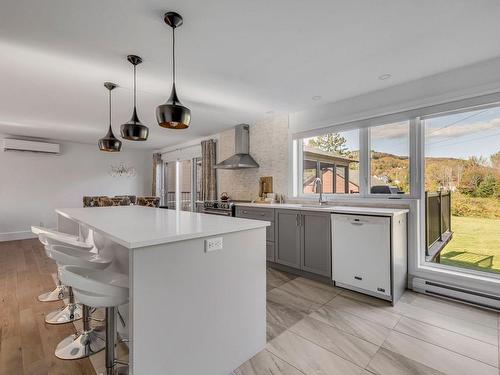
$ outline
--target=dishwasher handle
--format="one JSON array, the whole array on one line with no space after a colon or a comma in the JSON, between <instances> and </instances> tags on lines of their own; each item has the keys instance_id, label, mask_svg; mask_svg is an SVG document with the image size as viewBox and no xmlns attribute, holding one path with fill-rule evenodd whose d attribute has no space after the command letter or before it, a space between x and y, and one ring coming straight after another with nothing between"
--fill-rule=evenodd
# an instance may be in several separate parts
<instances>
[{"instance_id":1,"label":"dishwasher handle","mask_svg":"<svg viewBox=\"0 0 500 375\"><path fill-rule=\"evenodd\" d=\"M364 222L357 218L350 220L350 224L355 225L356 225L360 226L364 224Z\"/></svg>"}]
</instances>

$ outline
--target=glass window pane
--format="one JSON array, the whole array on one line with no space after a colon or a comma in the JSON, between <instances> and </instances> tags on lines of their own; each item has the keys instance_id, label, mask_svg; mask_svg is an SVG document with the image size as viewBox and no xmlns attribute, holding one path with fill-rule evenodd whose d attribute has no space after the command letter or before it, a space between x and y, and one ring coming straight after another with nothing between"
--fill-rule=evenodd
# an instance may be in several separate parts
<instances>
[{"instance_id":1,"label":"glass window pane","mask_svg":"<svg viewBox=\"0 0 500 375\"><path fill-rule=\"evenodd\" d=\"M346 186L346 178L348 171L347 167L338 165L336 168L336 182L335 193L340 194L345 194L350 192L349 187L349 185ZM358 186L354 186L355 189L357 189L356 192L359 192L359 188Z\"/></svg>"},{"instance_id":2,"label":"glass window pane","mask_svg":"<svg viewBox=\"0 0 500 375\"><path fill-rule=\"evenodd\" d=\"M176 161L173 162L165 163L165 202L169 209L175 209L176 203L175 193L176 181Z\"/></svg>"},{"instance_id":3,"label":"glass window pane","mask_svg":"<svg viewBox=\"0 0 500 375\"><path fill-rule=\"evenodd\" d=\"M318 177L322 178L323 186L323 192L326 194L338 193L345 194L354 194L359 193L359 129L354 130L327 134L319 136L303 139L303 192L305 195L314 193L313 185L314 179Z\"/></svg>"},{"instance_id":4,"label":"glass window pane","mask_svg":"<svg viewBox=\"0 0 500 375\"><path fill-rule=\"evenodd\" d=\"M328 194L332 194L334 190L334 164L326 163L321 162L320 165L321 174L321 178L323 185L323 193Z\"/></svg>"},{"instance_id":5,"label":"glass window pane","mask_svg":"<svg viewBox=\"0 0 500 375\"><path fill-rule=\"evenodd\" d=\"M315 161L308 160L304 160L303 165L303 191L306 195L307 194L313 193L313 186L314 180L317 176L317 162Z\"/></svg>"},{"instance_id":6,"label":"glass window pane","mask_svg":"<svg viewBox=\"0 0 500 375\"><path fill-rule=\"evenodd\" d=\"M196 190L197 188L195 200L198 201L202 200L201 199L202 183L202 158L196 158Z\"/></svg>"},{"instance_id":7,"label":"glass window pane","mask_svg":"<svg viewBox=\"0 0 500 375\"><path fill-rule=\"evenodd\" d=\"M181 210L190 211L191 209L191 187L192 187L191 183L192 177L191 160L184 160L179 162L179 176L180 182L179 184L180 190Z\"/></svg>"},{"instance_id":8,"label":"glass window pane","mask_svg":"<svg viewBox=\"0 0 500 375\"><path fill-rule=\"evenodd\" d=\"M500 274L500 107L492 107L458 113L448 114L426 119L424 123L425 135L425 224L427 253L434 256L434 261L450 267Z\"/></svg>"},{"instance_id":9,"label":"glass window pane","mask_svg":"<svg viewBox=\"0 0 500 375\"><path fill-rule=\"evenodd\" d=\"M410 190L409 159L409 121L383 125L370 128L370 143L371 147L370 158L370 168L371 172L370 187L370 192L376 194L408 194Z\"/></svg>"}]
</instances>

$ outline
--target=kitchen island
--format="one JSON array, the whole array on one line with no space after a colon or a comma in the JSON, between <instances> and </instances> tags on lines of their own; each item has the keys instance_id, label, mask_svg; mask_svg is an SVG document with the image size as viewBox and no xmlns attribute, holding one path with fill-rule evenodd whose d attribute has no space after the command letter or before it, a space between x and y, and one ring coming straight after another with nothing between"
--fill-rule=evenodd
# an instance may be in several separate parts
<instances>
[{"instance_id":1,"label":"kitchen island","mask_svg":"<svg viewBox=\"0 0 500 375\"><path fill-rule=\"evenodd\" d=\"M59 230L92 238L100 252L114 257L113 270L129 274L130 295L126 323L130 337L129 349L130 374L197 374L226 375L264 348L266 343L266 227L268 222L137 206L121 207L73 208L57 209Z\"/></svg>"}]
</instances>

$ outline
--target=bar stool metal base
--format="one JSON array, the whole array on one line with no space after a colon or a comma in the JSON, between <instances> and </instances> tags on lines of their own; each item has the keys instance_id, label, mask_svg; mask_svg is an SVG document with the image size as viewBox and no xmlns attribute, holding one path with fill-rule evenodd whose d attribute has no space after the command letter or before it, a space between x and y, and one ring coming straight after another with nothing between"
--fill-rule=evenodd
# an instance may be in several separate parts
<instances>
[{"instance_id":1,"label":"bar stool metal base","mask_svg":"<svg viewBox=\"0 0 500 375\"><path fill-rule=\"evenodd\" d=\"M45 322L49 324L63 324L76 321L82 318L82 309L81 305L74 303L70 303L61 310L54 311L46 315Z\"/></svg>"},{"instance_id":2,"label":"bar stool metal base","mask_svg":"<svg viewBox=\"0 0 500 375\"><path fill-rule=\"evenodd\" d=\"M94 330L85 331L78 335L70 335L60 342L57 346L55 352L56 357L66 360L72 360L84 358L103 350L105 347L105 341L104 337Z\"/></svg>"},{"instance_id":3,"label":"bar stool metal base","mask_svg":"<svg viewBox=\"0 0 500 375\"><path fill-rule=\"evenodd\" d=\"M66 290L65 292L65 287L61 285L58 285L53 291L47 292L42 294L38 296L38 300L41 302L51 302L63 300L67 295Z\"/></svg>"},{"instance_id":4,"label":"bar stool metal base","mask_svg":"<svg viewBox=\"0 0 500 375\"><path fill-rule=\"evenodd\" d=\"M106 368L105 372L102 372L98 375L128 375L129 371L129 366L121 366L125 362L118 361L115 356L116 336L116 317L117 307L106 307L106 347L105 360Z\"/></svg>"}]
</instances>

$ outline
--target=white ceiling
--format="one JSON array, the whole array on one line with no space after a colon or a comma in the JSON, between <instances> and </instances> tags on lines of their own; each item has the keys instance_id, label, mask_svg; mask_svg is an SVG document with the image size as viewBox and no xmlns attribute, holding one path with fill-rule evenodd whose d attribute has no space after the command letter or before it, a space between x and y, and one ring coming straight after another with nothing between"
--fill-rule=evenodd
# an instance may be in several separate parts
<instances>
[{"instance_id":1,"label":"white ceiling","mask_svg":"<svg viewBox=\"0 0 500 375\"><path fill-rule=\"evenodd\" d=\"M130 118L132 102L132 68L125 58L127 54L139 54L145 61L138 69L139 118L150 127L150 139L144 143L127 142L124 146L155 148L174 144L196 137L208 135L242 122L252 122L272 114L292 112L376 90L491 58L500 55L500 2L496 0L363 0L351 1L257 0L247 1L225 0L158 1L154 0L116 0L54 1L2 0L0 16L0 133L93 143L105 134L107 125L107 91L102 85L104 81L113 81L120 86L114 93L114 130L119 133L119 125ZM192 111L192 126L184 132L158 128L154 115L155 107L168 98L170 89L171 30L163 23L163 12L174 9L183 15L186 23L177 32L178 90L180 98ZM392 78L382 81L376 77L386 73L392 74ZM323 96L320 101L310 100L315 95Z\"/></svg>"}]
</instances>

